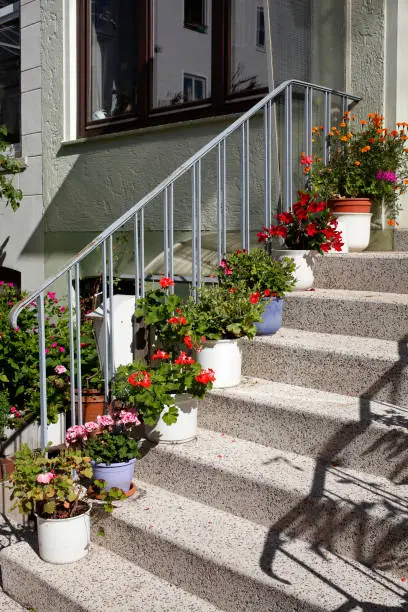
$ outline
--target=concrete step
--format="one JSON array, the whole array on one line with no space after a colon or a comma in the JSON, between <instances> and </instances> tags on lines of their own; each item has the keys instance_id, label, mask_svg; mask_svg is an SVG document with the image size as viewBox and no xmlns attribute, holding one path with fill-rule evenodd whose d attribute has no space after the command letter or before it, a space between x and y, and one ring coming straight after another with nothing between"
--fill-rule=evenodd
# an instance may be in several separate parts
<instances>
[{"instance_id":1,"label":"concrete step","mask_svg":"<svg viewBox=\"0 0 408 612\"><path fill-rule=\"evenodd\" d=\"M401 406L408 406L407 346L405 341L398 342L377 339L318 333L287 328L281 328L274 336L257 337L252 341L242 340L241 345L243 353L243 374L299 386L309 387L352 396L360 396Z\"/></svg>"},{"instance_id":2,"label":"concrete step","mask_svg":"<svg viewBox=\"0 0 408 612\"><path fill-rule=\"evenodd\" d=\"M319 332L357 336L370 337L398 341L408 334L408 294L382 293L371 291L353 291L341 289L316 289L315 291L291 292L285 298L283 312L283 325L287 327Z\"/></svg>"},{"instance_id":3,"label":"concrete step","mask_svg":"<svg viewBox=\"0 0 408 612\"><path fill-rule=\"evenodd\" d=\"M408 592L403 581L404 575L394 577L381 571L372 571L352 561L297 540L292 540L269 528L164 490L142 481L136 481L138 492L113 513L112 517L100 517L105 529L104 546L155 573L164 579L211 602L216 606L228 612L329 612L343 610L356 611L404 609L408 601Z\"/></svg>"},{"instance_id":4,"label":"concrete step","mask_svg":"<svg viewBox=\"0 0 408 612\"><path fill-rule=\"evenodd\" d=\"M408 252L366 252L364 253L334 254L316 258L314 270L315 287L331 289L343 289L364 291L400 293L404 294L408 293Z\"/></svg>"},{"instance_id":5,"label":"concrete step","mask_svg":"<svg viewBox=\"0 0 408 612\"><path fill-rule=\"evenodd\" d=\"M198 418L200 427L225 433L235 438L239 437L279 449L333 462L343 466L386 477L397 484L408 483L408 413L405 409L373 401L364 402L360 399L313 389L253 378L244 378L242 385L228 389L216 389L210 392L199 405Z\"/></svg>"},{"instance_id":6,"label":"concrete step","mask_svg":"<svg viewBox=\"0 0 408 612\"><path fill-rule=\"evenodd\" d=\"M394 485L384 478L334 465L329 463L206 430L200 429L196 441L180 445L159 445L150 449L138 464L135 472L138 478L203 503L208 504L277 531L307 540L314 546L320 545L333 551L345 555L369 566L390 566L403 559L408 545L408 485Z\"/></svg>"},{"instance_id":7,"label":"concrete step","mask_svg":"<svg viewBox=\"0 0 408 612\"><path fill-rule=\"evenodd\" d=\"M23 607L15 601L8 596L4 591L0 589L0 612L21 612L28 609Z\"/></svg>"},{"instance_id":8,"label":"concrete step","mask_svg":"<svg viewBox=\"0 0 408 612\"><path fill-rule=\"evenodd\" d=\"M105 612L109 610L116 612L164 611L216 612L220 610L208 602L188 593L128 561L113 552L94 544L86 557L80 561L69 565L53 565L42 561L31 546L25 541L5 549L0 554L2 579L5 590L14 598L36 612ZM14 608L8 608L9 612L14 612Z\"/></svg>"}]
</instances>

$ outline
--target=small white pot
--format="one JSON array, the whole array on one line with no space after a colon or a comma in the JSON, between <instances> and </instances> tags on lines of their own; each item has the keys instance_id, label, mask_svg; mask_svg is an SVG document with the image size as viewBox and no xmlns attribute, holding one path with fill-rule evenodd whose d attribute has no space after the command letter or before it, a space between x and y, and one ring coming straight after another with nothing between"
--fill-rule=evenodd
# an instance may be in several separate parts
<instances>
[{"instance_id":1,"label":"small white pot","mask_svg":"<svg viewBox=\"0 0 408 612\"><path fill-rule=\"evenodd\" d=\"M336 212L335 214L339 221L344 225L346 229L348 250L351 252L360 252L367 248L370 240L370 230L372 213L350 213Z\"/></svg>"},{"instance_id":2,"label":"small white pot","mask_svg":"<svg viewBox=\"0 0 408 612\"><path fill-rule=\"evenodd\" d=\"M178 415L176 423L168 425L164 422L161 415L155 427L145 427L146 437L153 442L175 444L187 442L196 438L197 432L197 410L198 400L187 394L175 396L175 404L178 409ZM167 407L163 410L162 414L167 413Z\"/></svg>"},{"instance_id":3,"label":"small white pot","mask_svg":"<svg viewBox=\"0 0 408 612\"><path fill-rule=\"evenodd\" d=\"M241 380L242 354L237 339L223 339L215 342L207 342L201 352L197 352L195 356L197 362L201 365L203 369L212 369L215 373L215 381L212 388L224 388L233 387L239 385Z\"/></svg>"},{"instance_id":4,"label":"small white pot","mask_svg":"<svg viewBox=\"0 0 408 612\"><path fill-rule=\"evenodd\" d=\"M86 556L88 552L90 544L90 507L85 513L71 518L63 519L45 519L37 515L37 526L39 550L40 557L47 562L55 564L68 564L77 561Z\"/></svg>"},{"instance_id":5,"label":"small white pot","mask_svg":"<svg viewBox=\"0 0 408 612\"><path fill-rule=\"evenodd\" d=\"M275 259L281 259L284 257L288 257L292 258L296 266L294 273L295 280L295 284L293 288L294 291L298 290L298 291L312 288L314 280L313 267L315 256L313 252L309 250L281 249L283 250L272 250L272 257Z\"/></svg>"}]
</instances>

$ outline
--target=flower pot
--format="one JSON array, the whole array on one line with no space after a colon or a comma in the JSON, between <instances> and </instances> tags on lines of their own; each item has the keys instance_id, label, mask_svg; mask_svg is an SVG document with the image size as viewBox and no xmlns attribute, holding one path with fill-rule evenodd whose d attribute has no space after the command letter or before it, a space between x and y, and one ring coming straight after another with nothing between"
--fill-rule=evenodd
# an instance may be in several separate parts
<instances>
[{"instance_id":1,"label":"flower pot","mask_svg":"<svg viewBox=\"0 0 408 612\"><path fill-rule=\"evenodd\" d=\"M237 339L223 339L215 342L207 342L201 352L197 352L195 356L196 361L201 365L203 369L212 369L215 373L215 381L212 388L226 388L240 385L241 379L242 355Z\"/></svg>"},{"instance_id":2,"label":"flower pot","mask_svg":"<svg viewBox=\"0 0 408 612\"><path fill-rule=\"evenodd\" d=\"M47 562L55 564L65 564L72 563L81 559L87 554L90 544L90 506L83 514L71 518L61 519L46 519L36 515L37 521L37 526L39 550L40 558Z\"/></svg>"},{"instance_id":3,"label":"flower pot","mask_svg":"<svg viewBox=\"0 0 408 612\"><path fill-rule=\"evenodd\" d=\"M198 400L187 394L175 396L175 404L178 409L178 413L177 422L169 425L164 422L161 415L155 426L151 427L145 426L146 437L153 442L176 444L190 441L196 438L197 432L197 412ZM162 414L167 411L167 407L163 410Z\"/></svg>"},{"instance_id":4,"label":"flower pot","mask_svg":"<svg viewBox=\"0 0 408 612\"><path fill-rule=\"evenodd\" d=\"M91 462L93 469L93 478L99 480L103 480L106 482L104 490L108 491L114 487L121 489L126 493L130 488L133 476L136 457L126 462L116 463L110 464Z\"/></svg>"},{"instance_id":5,"label":"flower pot","mask_svg":"<svg viewBox=\"0 0 408 612\"><path fill-rule=\"evenodd\" d=\"M280 259L283 257L288 257L292 258L296 266L294 273L295 283L293 290L304 290L309 289L313 286L314 278L313 270L314 256L312 251L308 250L299 250L283 249L281 250L272 250L272 257L276 259Z\"/></svg>"},{"instance_id":6,"label":"flower pot","mask_svg":"<svg viewBox=\"0 0 408 612\"><path fill-rule=\"evenodd\" d=\"M276 297L266 301L267 303L262 318L262 322L257 322L255 323L257 330L257 335L268 335L276 333L280 329L282 322L283 299Z\"/></svg>"},{"instance_id":7,"label":"flower pot","mask_svg":"<svg viewBox=\"0 0 408 612\"><path fill-rule=\"evenodd\" d=\"M102 416L105 412L105 395L96 389L82 389L82 405L83 423L91 421L96 421L97 416ZM78 398L76 392L75 399L75 405L76 417L78 421Z\"/></svg>"},{"instance_id":8,"label":"flower pot","mask_svg":"<svg viewBox=\"0 0 408 612\"><path fill-rule=\"evenodd\" d=\"M351 252L360 252L367 248L370 240L371 213L357 213L335 212L336 216L340 222L346 226L348 250Z\"/></svg>"},{"instance_id":9,"label":"flower pot","mask_svg":"<svg viewBox=\"0 0 408 612\"><path fill-rule=\"evenodd\" d=\"M331 211L335 214L339 212L350 213L370 213L371 209L372 201L368 198L346 198L342 199L332 199L328 201L328 206Z\"/></svg>"}]
</instances>

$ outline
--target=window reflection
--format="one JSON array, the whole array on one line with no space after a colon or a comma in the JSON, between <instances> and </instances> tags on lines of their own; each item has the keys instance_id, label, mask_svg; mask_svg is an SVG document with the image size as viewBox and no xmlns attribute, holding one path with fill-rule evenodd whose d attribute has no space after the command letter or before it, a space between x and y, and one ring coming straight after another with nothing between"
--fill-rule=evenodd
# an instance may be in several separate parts
<instances>
[{"instance_id":1,"label":"window reflection","mask_svg":"<svg viewBox=\"0 0 408 612\"><path fill-rule=\"evenodd\" d=\"M109 117L131 113L135 111L137 88L136 78L137 72L137 39L135 34L136 30L137 9L135 0L92 0L91 23L91 52L90 107L89 112L91 120L97 120Z\"/></svg>"}]
</instances>

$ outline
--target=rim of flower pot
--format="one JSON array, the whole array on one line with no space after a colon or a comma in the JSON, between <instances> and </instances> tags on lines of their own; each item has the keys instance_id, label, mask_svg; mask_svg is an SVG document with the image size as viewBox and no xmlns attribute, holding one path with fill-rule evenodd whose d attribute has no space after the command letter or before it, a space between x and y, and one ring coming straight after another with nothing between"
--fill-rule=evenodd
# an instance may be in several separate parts
<instances>
[{"instance_id":1,"label":"rim of flower pot","mask_svg":"<svg viewBox=\"0 0 408 612\"><path fill-rule=\"evenodd\" d=\"M287 249L272 249L272 252L275 252L287 254L292 253L301 254L310 253L314 253L315 251L311 249L289 249L285 248Z\"/></svg>"},{"instance_id":2,"label":"rim of flower pot","mask_svg":"<svg viewBox=\"0 0 408 612\"><path fill-rule=\"evenodd\" d=\"M357 215L364 216L369 216L371 217L373 213L354 212L347 212L337 211L339 212L334 212L334 214L336 217L340 215L343 216L353 216Z\"/></svg>"},{"instance_id":3,"label":"rim of flower pot","mask_svg":"<svg viewBox=\"0 0 408 612\"><path fill-rule=\"evenodd\" d=\"M91 465L94 466L98 466L110 468L111 466L119 467L127 465L136 461L136 457L133 458L125 462L114 463L114 462L109 464L109 465L105 463L98 463L92 460L91 461Z\"/></svg>"},{"instance_id":4,"label":"rim of flower pot","mask_svg":"<svg viewBox=\"0 0 408 612\"><path fill-rule=\"evenodd\" d=\"M218 343L235 343L240 339L238 338L222 338L218 340L210 340L206 341L204 347L203 345L203 349L210 347L208 346L213 346Z\"/></svg>"},{"instance_id":5,"label":"rim of flower pot","mask_svg":"<svg viewBox=\"0 0 408 612\"><path fill-rule=\"evenodd\" d=\"M44 521L54 522L69 521L79 518L81 516L86 515L90 515L91 509L91 505L86 502L82 502L87 506L87 510L76 515L77 516L62 518L46 518L41 516L36 513L34 513L35 517Z\"/></svg>"}]
</instances>

